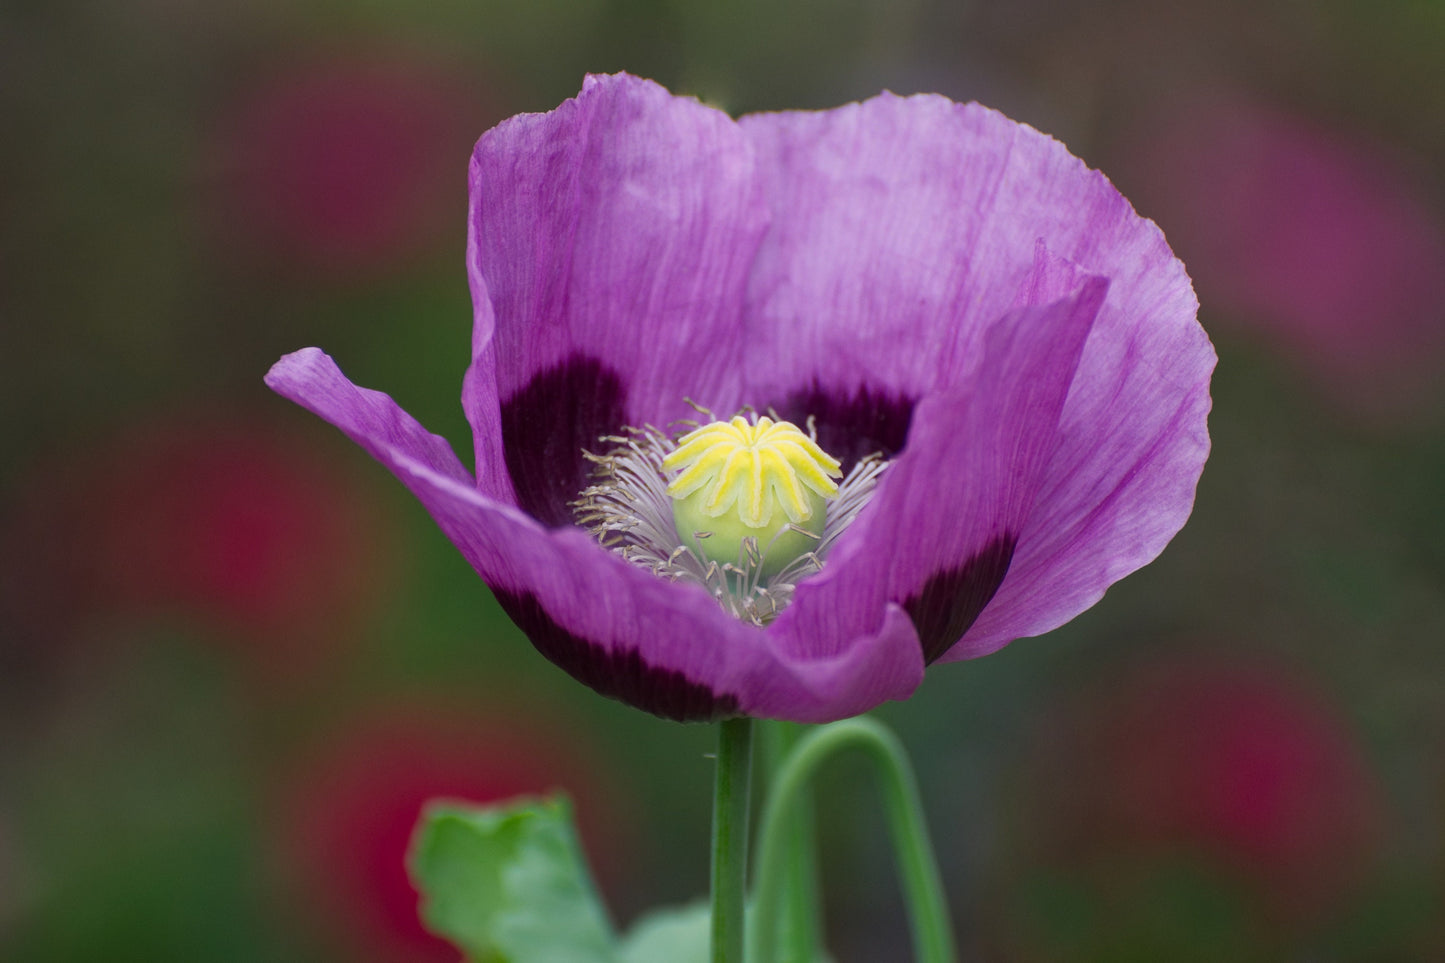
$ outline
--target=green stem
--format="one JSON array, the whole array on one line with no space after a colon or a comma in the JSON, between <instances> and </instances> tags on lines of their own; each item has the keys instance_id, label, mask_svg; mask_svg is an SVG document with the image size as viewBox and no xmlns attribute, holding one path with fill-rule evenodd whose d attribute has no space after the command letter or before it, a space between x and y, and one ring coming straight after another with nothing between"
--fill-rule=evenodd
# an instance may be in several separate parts
<instances>
[{"instance_id":1,"label":"green stem","mask_svg":"<svg viewBox=\"0 0 1445 963\"><path fill-rule=\"evenodd\" d=\"M722 721L719 726L712 836L712 893L711 963L743 963L745 891L752 745L752 720L745 717Z\"/></svg>"},{"instance_id":2,"label":"green stem","mask_svg":"<svg viewBox=\"0 0 1445 963\"><path fill-rule=\"evenodd\" d=\"M916 959L922 963L954 963L956 952L939 875L912 771L901 744L889 729L872 719L856 718L825 726L802 737L778 773L762 815L749 963L772 963L775 957L776 918L787 865L785 840L789 815L819 765L831 754L852 745L866 752L878 766L887 822L890 828L911 925Z\"/></svg>"},{"instance_id":3,"label":"green stem","mask_svg":"<svg viewBox=\"0 0 1445 963\"><path fill-rule=\"evenodd\" d=\"M817 875L812 787L804 786L799 791L784 828L782 845L785 849L781 899L778 915L778 930L775 948L777 956L784 960L811 963L819 959L822 925ZM761 725L769 776L769 788L775 785L783 764L805 730L797 724L778 721L765 721Z\"/></svg>"}]
</instances>

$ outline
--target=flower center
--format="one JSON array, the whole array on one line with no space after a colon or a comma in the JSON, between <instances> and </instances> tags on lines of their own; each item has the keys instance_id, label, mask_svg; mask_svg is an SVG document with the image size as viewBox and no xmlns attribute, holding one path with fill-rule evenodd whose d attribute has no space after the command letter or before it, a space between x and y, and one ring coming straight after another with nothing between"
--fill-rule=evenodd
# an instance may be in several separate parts
<instances>
[{"instance_id":1,"label":"flower center","mask_svg":"<svg viewBox=\"0 0 1445 963\"><path fill-rule=\"evenodd\" d=\"M752 423L739 414L728 421L715 421L685 434L662 462L663 470L677 473L668 485L677 532L701 556L722 563L744 563L752 557L765 575L772 575L815 546L824 532L827 500L837 497L838 487L833 478L841 478L840 464L793 424L763 416Z\"/></svg>"},{"instance_id":2,"label":"flower center","mask_svg":"<svg viewBox=\"0 0 1445 963\"><path fill-rule=\"evenodd\" d=\"M599 439L609 448L602 454L585 453L595 466L592 482L573 504L577 520L606 547L662 578L692 582L706 588L730 614L753 625L766 626L790 601L797 583L822 569L831 545L866 506L887 464L878 454L863 458L843 478L840 464L819 447L811 431L772 417L741 417L712 421L676 437L651 426L625 428L622 434Z\"/></svg>"}]
</instances>

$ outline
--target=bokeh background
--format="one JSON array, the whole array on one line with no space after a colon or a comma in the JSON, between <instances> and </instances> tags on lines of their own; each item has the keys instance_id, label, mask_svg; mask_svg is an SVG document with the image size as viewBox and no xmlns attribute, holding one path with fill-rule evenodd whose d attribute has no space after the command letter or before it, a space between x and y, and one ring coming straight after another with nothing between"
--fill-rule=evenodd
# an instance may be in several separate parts
<instances>
[{"instance_id":1,"label":"bokeh background","mask_svg":"<svg viewBox=\"0 0 1445 963\"><path fill-rule=\"evenodd\" d=\"M400 857L421 800L439 794L484 801L558 786L575 797L588 850L616 920L705 892L711 731L662 722L594 696L539 658L411 497L341 435L264 390L260 377L281 353L314 343L469 452L458 396L471 320L463 267L465 167L474 138L505 115L551 107L577 90L584 71L630 70L737 111L834 105L888 88L980 100L1061 138L1161 225L1192 274L1219 354L1211 458L1192 521L1161 558L1063 630L933 673L913 701L879 710L913 750L962 942L971 958L1005 961L1429 961L1445 959L1445 281L1445 7L1437 0L1095 0L742 0L725 6L686 0L127 0L8 0L0 10L0 952L5 961L443 962L456 957L420 930ZM841 760L828 772L820 817L832 948L844 962L906 959L906 930L876 798L862 766Z\"/></svg>"}]
</instances>

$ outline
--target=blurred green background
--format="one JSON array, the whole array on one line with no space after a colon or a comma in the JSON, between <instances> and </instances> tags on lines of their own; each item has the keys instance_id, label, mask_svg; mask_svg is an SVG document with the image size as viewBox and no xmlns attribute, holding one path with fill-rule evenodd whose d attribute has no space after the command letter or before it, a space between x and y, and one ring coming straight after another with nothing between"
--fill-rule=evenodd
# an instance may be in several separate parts
<instances>
[{"instance_id":1,"label":"blurred green background","mask_svg":"<svg viewBox=\"0 0 1445 963\"><path fill-rule=\"evenodd\" d=\"M1445 352L1445 5L1437 0L1145 3L1138 0L747 0L727 5L678 0L307 0L134 0L110 3L9 0L0 11L0 960L446 962L456 956L420 931L400 859L418 805L432 794L484 801L559 786L573 794L606 898L618 922L705 892L712 731L666 723L594 696L538 657L409 494L335 431L264 390L260 377L280 354L314 343L469 453L458 397L472 318L463 269L466 158L477 135L510 113L548 109L577 91L583 72L627 69L734 111L829 106L887 89L980 100L1061 138L1161 225L1192 273L1219 356L1211 457L1192 520L1163 556L1062 631L933 672L914 700L880 710L913 750L962 942L970 958L1008 961L1445 960ZM828 773L820 818L831 944L839 961L906 959L906 932L877 801L862 767L842 760Z\"/></svg>"}]
</instances>

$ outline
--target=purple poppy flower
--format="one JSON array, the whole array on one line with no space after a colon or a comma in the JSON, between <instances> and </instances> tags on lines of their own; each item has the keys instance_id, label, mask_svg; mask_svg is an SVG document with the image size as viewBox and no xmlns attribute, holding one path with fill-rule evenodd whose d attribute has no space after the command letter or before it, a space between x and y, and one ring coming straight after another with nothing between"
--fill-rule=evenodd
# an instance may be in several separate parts
<instances>
[{"instance_id":1,"label":"purple poppy flower","mask_svg":"<svg viewBox=\"0 0 1445 963\"><path fill-rule=\"evenodd\" d=\"M664 717L693 721L741 714L814 722L843 718L913 693L929 663L975 657L1059 626L1099 599L1110 584L1154 558L1187 518L1207 450L1208 381L1214 362L1188 278L1156 227L1056 141L978 105L888 94L830 111L728 116L645 80L621 75L588 78L580 95L547 114L515 116L481 137L471 164L468 265L475 306L473 354L461 396L475 439L475 474L385 395L354 386L319 349L287 355L268 374L271 387L335 424L389 468L419 497L540 652L593 689ZM749 408L804 426L845 478L817 550L746 591L719 586L716 565L694 557L654 502L669 478L630 478L668 454L674 423L697 415L690 402L727 416ZM598 458L609 485L638 483L604 509L635 501L640 516L617 551L599 514Z\"/></svg>"}]
</instances>

